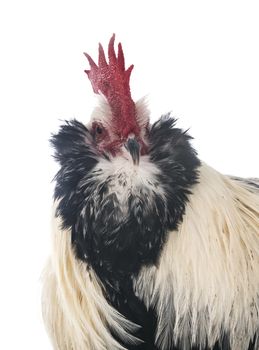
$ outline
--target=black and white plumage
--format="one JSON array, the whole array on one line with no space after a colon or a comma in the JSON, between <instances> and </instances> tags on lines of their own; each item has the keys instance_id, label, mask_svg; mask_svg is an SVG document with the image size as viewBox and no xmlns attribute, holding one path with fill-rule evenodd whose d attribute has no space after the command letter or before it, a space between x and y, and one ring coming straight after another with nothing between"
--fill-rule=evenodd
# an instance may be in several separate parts
<instances>
[{"instance_id":1,"label":"black and white plumage","mask_svg":"<svg viewBox=\"0 0 259 350\"><path fill-rule=\"evenodd\" d=\"M150 127L147 108L144 99L136 104L136 119L139 132L130 132L116 144L116 148L104 147L107 138L114 146L113 110L104 96L87 127L75 120L65 123L51 140L60 169L56 176L55 201L53 221L53 249L52 256L46 269L43 299L44 317L55 349L78 350L127 349L131 350L216 349L246 350L259 349L259 181L224 176L200 161L190 143L191 136L175 126L175 120L168 115L162 117ZM105 134L105 138L100 139L100 134Z\"/></svg>"}]
</instances>

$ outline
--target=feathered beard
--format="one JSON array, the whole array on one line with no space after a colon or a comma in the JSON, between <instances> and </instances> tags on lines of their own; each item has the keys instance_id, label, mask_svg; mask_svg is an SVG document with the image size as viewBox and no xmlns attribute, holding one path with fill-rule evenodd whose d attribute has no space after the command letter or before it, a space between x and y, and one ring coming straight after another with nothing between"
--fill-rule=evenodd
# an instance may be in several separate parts
<instances>
[{"instance_id":1,"label":"feathered beard","mask_svg":"<svg viewBox=\"0 0 259 350\"><path fill-rule=\"evenodd\" d=\"M185 205L192 186L197 182L199 161L189 142L191 137L184 132L174 127L176 121L167 115L163 117L151 127L149 134L149 151L148 155L140 157L140 164L136 166L125 156L112 157L107 154L98 154L91 136L87 128L76 120L69 122L62 126L58 134L54 135L51 141L56 151L55 156L60 163L61 168L56 177L55 199L59 200L57 214L63 219L63 228L72 228L72 243L75 248L78 258L90 264L101 277L110 281L122 278L126 274L137 274L141 266L149 264L155 264L160 252L168 231L176 228L184 213Z\"/></svg>"}]
</instances>

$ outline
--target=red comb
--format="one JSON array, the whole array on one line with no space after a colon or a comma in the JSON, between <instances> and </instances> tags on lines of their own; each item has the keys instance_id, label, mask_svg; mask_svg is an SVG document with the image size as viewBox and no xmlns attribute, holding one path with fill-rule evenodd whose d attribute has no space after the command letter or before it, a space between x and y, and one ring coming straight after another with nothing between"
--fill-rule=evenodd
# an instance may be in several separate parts
<instances>
[{"instance_id":1,"label":"red comb","mask_svg":"<svg viewBox=\"0 0 259 350\"><path fill-rule=\"evenodd\" d=\"M125 68L124 56L121 43L118 44L118 51L117 58L114 48L115 34L112 35L108 47L108 56L109 62L107 63L104 51L102 45L99 43L99 51L98 66L86 52L85 55L87 58L90 65L90 70L85 70L92 85L93 91L97 94L101 92L106 98L112 111L117 131L125 136L126 136L131 132L138 132L139 130L136 119L136 111L135 104L131 97L129 82L132 69L134 68L132 64L126 71Z\"/></svg>"}]
</instances>

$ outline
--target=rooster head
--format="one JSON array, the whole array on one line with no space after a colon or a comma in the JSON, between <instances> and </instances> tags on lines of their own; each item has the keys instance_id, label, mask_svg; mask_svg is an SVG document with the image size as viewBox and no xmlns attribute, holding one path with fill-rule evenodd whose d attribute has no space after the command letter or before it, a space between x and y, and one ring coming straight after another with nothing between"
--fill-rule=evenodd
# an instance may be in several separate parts
<instances>
[{"instance_id":1,"label":"rooster head","mask_svg":"<svg viewBox=\"0 0 259 350\"><path fill-rule=\"evenodd\" d=\"M100 104L94 111L89 127L96 143L96 146L100 153L105 152L114 156L125 153L125 149L131 154L134 164L138 164L139 154L143 155L147 153L147 140L149 124L148 112L140 112L132 99L129 85L133 64L125 70L125 61L121 43L118 44L118 50L117 57L114 48L115 35L113 35L110 40L108 47L108 62L107 62L103 48L99 43L99 51L98 66L94 61L87 53L85 53L90 65L90 70L86 70L88 77L91 82L94 92L100 96Z\"/></svg>"}]
</instances>

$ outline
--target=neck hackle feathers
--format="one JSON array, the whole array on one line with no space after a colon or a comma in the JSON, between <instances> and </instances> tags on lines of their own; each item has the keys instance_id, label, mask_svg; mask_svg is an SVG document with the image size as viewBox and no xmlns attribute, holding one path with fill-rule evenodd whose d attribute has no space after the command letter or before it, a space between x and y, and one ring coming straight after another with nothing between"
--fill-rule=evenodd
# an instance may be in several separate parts
<instances>
[{"instance_id":1,"label":"neck hackle feathers","mask_svg":"<svg viewBox=\"0 0 259 350\"><path fill-rule=\"evenodd\" d=\"M113 117L112 123L116 126L117 133L126 138L130 133L139 133L139 128L136 117L136 109L135 104L131 97L130 88L129 84L131 72L134 66L132 65L127 69L125 71L125 61L121 43L118 44L118 52L117 57L114 48L115 34L112 35L108 47L108 62L107 62L102 44L99 44L99 51L98 66L88 53L84 53L88 60L90 66L90 70L85 70L92 85L94 93L103 95L106 99L111 109Z\"/></svg>"}]
</instances>

